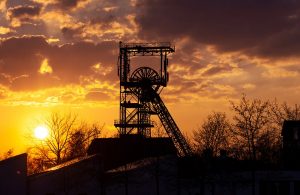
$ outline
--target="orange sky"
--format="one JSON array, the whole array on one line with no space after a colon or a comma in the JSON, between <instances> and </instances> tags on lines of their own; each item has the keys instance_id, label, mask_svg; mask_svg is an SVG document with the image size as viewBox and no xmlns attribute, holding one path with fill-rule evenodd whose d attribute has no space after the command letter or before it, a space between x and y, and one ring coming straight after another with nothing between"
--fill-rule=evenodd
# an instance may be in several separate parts
<instances>
[{"instance_id":1,"label":"orange sky","mask_svg":"<svg viewBox=\"0 0 300 195\"><path fill-rule=\"evenodd\" d=\"M82 120L104 124L107 132L114 133L113 121L118 118L118 103L119 87L116 67L119 41L135 42L171 41L176 47L176 52L170 56L169 63L170 82L162 93L162 97L182 131L189 133L200 125L207 114L213 111L229 111L229 100L238 100L243 92L250 97L269 99L276 98L280 101L286 101L291 104L297 104L300 91L300 68L299 64L300 40L300 3L292 0L280 1L273 0L262 2L258 0L250 1L229 0L225 2L206 0L177 1L167 0L62 0L1 0L0 6L0 154L12 147L17 153L25 151L27 146L26 135L37 125L37 121L55 111L70 112L77 113Z\"/></svg>"}]
</instances>

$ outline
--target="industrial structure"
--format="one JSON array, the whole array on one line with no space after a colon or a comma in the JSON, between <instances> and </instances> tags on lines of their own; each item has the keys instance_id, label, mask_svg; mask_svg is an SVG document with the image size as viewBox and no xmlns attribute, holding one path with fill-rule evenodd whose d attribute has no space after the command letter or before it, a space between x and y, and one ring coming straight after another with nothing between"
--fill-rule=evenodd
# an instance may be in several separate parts
<instances>
[{"instance_id":1,"label":"industrial structure","mask_svg":"<svg viewBox=\"0 0 300 195\"><path fill-rule=\"evenodd\" d=\"M154 127L151 115L157 115L165 129L168 135L172 140L178 152L178 156L187 156L191 154L191 149L168 110L164 103L160 97L160 93L163 88L167 86L169 75L167 70L168 66L168 55L175 52L175 47L169 43L124 43L120 42L120 48L118 62L118 75L120 79L120 118L113 123L119 130L120 138L131 134L135 134L147 138L151 137L151 128ZM134 57L143 57L145 56L153 56L160 59L160 63L154 68L146 66L138 66L132 71L131 60Z\"/></svg>"}]
</instances>

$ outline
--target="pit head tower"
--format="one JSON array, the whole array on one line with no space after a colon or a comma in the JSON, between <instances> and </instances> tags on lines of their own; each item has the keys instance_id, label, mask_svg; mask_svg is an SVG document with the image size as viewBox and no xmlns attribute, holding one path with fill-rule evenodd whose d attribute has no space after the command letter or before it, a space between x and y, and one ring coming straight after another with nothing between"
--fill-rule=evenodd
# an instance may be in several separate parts
<instances>
[{"instance_id":1,"label":"pit head tower","mask_svg":"<svg viewBox=\"0 0 300 195\"><path fill-rule=\"evenodd\" d=\"M130 134L137 134L146 138L151 138L151 128L154 127L151 117L153 115L157 115L168 135L172 140L178 152L178 156L186 156L191 154L191 149L165 105L160 97L160 93L164 87L166 87L169 79L169 75L167 70L168 66L168 55L175 52L175 46L168 42L158 43L124 43L120 42L119 46L118 69L118 74L120 81L120 107L119 120L115 121L114 125L118 128L120 137L129 135ZM155 69L147 66L139 66L132 70L131 69L131 57L143 57L145 56L155 56L160 59L160 62Z\"/></svg>"}]
</instances>

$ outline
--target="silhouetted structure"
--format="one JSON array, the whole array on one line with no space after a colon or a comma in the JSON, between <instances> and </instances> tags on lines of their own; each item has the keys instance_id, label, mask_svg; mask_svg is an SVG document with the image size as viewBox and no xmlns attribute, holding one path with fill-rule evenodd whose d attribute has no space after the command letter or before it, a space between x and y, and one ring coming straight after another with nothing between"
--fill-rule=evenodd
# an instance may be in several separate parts
<instances>
[{"instance_id":1,"label":"silhouetted structure","mask_svg":"<svg viewBox=\"0 0 300 195\"><path fill-rule=\"evenodd\" d=\"M283 161L286 168L300 168L300 121L298 120L285 120L283 124L282 130L283 146Z\"/></svg>"},{"instance_id":2,"label":"silhouetted structure","mask_svg":"<svg viewBox=\"0 0 300 195\"><path fill-rule=\"evenodd\" d=\"M16 156L0 161L0 194L3 195L10 195L8 194L14 195L12 194L25 195L27 192L26 186L27 176L27 154L21 154Z\"/></svg>"},{"instance_id":3,"label":"silhouetted structure","mask_svg":"<svg viewBox=\"0 0 300 195\"><path fill-rule=\"evenodd\" d=\"M139 135L131 135L129 136L124 136L120 138L102 138L94 139L88 149L88 155L92 155L96 154L101 156L103 162L104 170L112 169L125 164L146 158L151 157L155 157L169 155L176 156L176 149L173 144L171 138L155 138L147 139Z\"/></svg>"},{"instance_id":4,"label":"silhouetted structure","mask_svg":"<svg viewBox=\"0 0 300 195\"><path fill-rule=\"evenodd\" d=\"M159 95L162 89L167 86L168 78L168 74L167 70L168 64L168 55L175 52L175 47L168 43L124 43L120 42L120 52L118 62L118 73L120 80L120 119L115 122L115 126L119 129L120 137L131 134L137 134L147 138L151 137L151 127L153 127L153 123L150 119L150 115L157 115L162 123L165 129L178 151L178 156L184 156L192 154L190 148L171 115L161 99ZM139 67L131 72L130 60L132 56L156 56L160 57L159 72L149 67Z\"/></svg>"}]
</instances>

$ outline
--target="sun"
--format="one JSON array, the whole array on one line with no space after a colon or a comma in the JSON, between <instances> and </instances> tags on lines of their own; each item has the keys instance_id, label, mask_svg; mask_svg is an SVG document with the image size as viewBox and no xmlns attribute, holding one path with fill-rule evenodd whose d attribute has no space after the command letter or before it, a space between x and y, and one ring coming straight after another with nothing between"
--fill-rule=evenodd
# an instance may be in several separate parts
<instances>
[{"instance_id":1,"label":"sun","mask_svg":"<svg viewBox=\"0 0 300 195\"><path fill-rule=\"evenodd\" d=\"M35 137L41 140L45 139L48 135L49 133L48 129L44 126L38 126L34 129L34 133Z\"/></svg>"}]
</instances>

